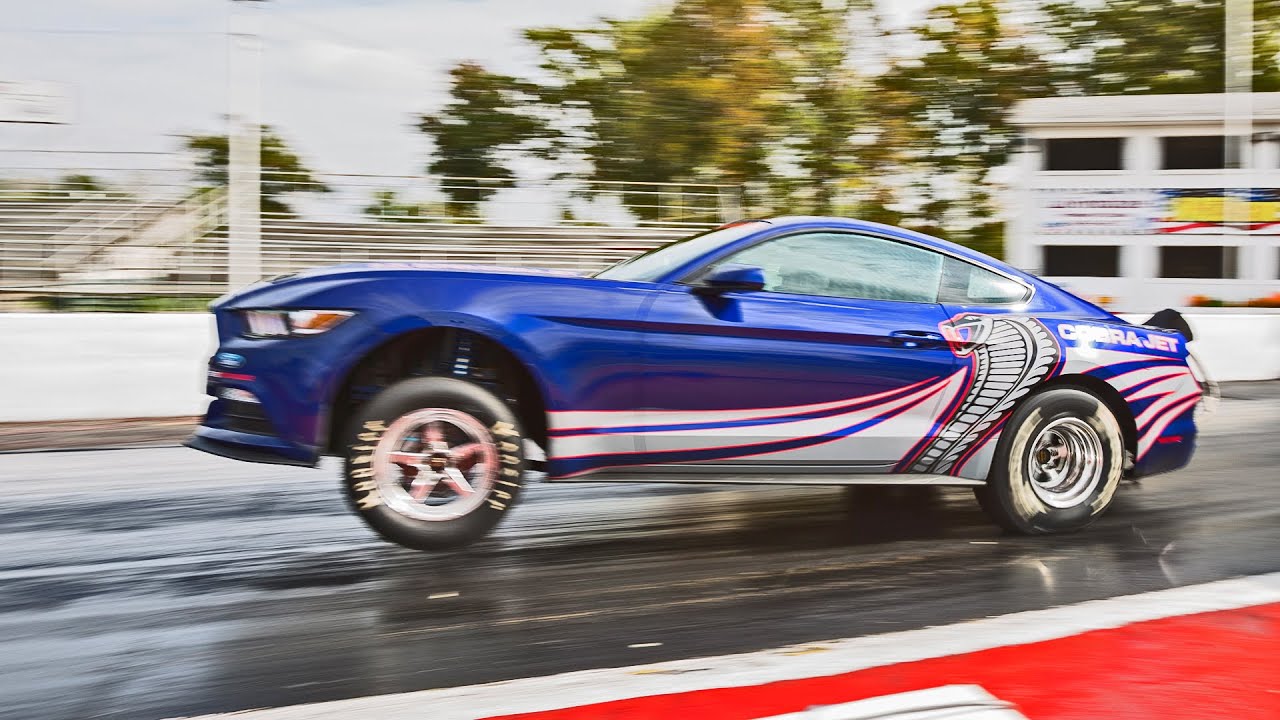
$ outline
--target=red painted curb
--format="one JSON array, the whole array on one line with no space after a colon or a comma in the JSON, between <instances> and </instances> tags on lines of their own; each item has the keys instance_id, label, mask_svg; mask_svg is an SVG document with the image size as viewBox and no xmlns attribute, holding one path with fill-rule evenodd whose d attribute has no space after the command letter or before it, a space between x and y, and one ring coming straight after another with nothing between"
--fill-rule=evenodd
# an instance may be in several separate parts
<instances>
[{"instance_id":1,"label":"red painted curb","mask_svg":"<svg viewBox=\"0 0 1280 720\"><path fill-rule=\"evenodd\" d=\"M1280 720L1280 603L1238 609L1167 618L1052 640L866 669L844 674L750 686L643 697L558 710L503 716L501 720L636 720L644 718L695 718L699 720L752 720L809 708L953 684L977 684L1001 699L1015 704L1030 720L1206 720L1213 717L1234 720Z\"/></svg>"}]
</instances>

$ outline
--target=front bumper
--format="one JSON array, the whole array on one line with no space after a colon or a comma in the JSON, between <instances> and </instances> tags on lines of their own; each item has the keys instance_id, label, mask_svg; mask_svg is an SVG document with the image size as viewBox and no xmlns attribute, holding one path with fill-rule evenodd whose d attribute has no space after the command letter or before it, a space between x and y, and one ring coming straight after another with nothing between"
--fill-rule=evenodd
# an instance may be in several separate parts
<instances>
[{"instance_id":1,"label":"front bumper","mask_svg":"<svg viewBox=\"0 0 1280 720\"><path fill-rule=\"evenodd\" d=\"M315 467L315 459L309 460L289 456L297 450L282 441L269 437L200 426L183 444L188 447L222 457L249 462L307 467Z\"/></svg>"},{"instance_id":2,"label":"front bumper","mask_svg":"<svg viewBox=\"0 0 1280 720\"><path fill-rule=\"evenodd\" d=\"M241 334L240 319L229 311L218 311L219 343L208 369L206 391L213 399L199 427L187 442L188 447L225 457L253 462L315 467L327 440L328 404L337 382L343 378L352 358L362 357L366 343L375 343L379 338L358 315L321 336L269 339L246 338Z\"/></svg>"}]
</instances>

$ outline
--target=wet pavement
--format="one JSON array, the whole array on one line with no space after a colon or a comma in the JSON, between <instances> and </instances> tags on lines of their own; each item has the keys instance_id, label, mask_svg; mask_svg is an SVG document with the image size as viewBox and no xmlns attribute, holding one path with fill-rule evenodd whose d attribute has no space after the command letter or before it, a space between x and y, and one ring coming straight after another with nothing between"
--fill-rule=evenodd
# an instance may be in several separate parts
<instances>
[{"instance_id":1,"label":"wet pavement","mask_svg":"<svg viewBox=\"0 0 1280 720\"><path fill-rule=\"evenodd\" d=\"M249 465L175 448L0 455L0 705L0 718L110 718L141 720L363 696L741 651L921 627L1280 569L1280 383L1231 388L1190 469L1123 487L1111 512L1091 529L1069 537L1005 537L985 521L968 491L918 492L873 503L834 489L535 484L494 537L465 552L431 555L402 550L376 540L345 507L334 466L316 470Z\"/></svg>"}]
</instances>

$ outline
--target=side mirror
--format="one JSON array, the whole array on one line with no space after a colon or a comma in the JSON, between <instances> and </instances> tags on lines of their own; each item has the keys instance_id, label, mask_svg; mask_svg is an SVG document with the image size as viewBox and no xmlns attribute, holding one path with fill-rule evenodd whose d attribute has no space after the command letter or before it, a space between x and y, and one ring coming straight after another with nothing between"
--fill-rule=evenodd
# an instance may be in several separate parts
<instances>
[{"instance_id":1,"label":"side mirror","mask_svg":"<svg viewBox=\"0 0 1280 720\"><path fill-rule=\"evenodd\" d=\"M714 268L704 276L695 291L707 294L715 294L732 291L758 291L764 289L766 277L762 268L755 266L733 263L727 263Z\"/></svg>"}]
</instances>

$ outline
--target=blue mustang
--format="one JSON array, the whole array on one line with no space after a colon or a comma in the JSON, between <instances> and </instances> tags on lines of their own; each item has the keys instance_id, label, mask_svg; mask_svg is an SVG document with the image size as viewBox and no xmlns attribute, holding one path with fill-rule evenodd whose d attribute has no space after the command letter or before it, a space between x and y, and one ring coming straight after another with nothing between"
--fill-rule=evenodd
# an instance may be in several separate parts
<instances>
[{"instance_id":1,"label":"blue mustang","mask_svg":"<svg viewBox=\"0 0 1280 720\"><path fill-rule=\"evenodd\" d=\"M261 283L214 303L220 344L208 371L209 412L188 446L245 461L314 465L323 454L345 457L345 485L352 505L377 532L391 541L423 550L461 546L486 534L518 500L529 469L542 468L550 480L830 484L939 484L972 486L984 510L1003 528L1027 534L1083 528L1107 508L1121 479L1174 470L1189 462L1195 443L1194 411L1206 385L1185 348L1190 332L1177 314L1166 310L1144 326L1131 325L1053 285L968 249L908 230L848 219L795 217L736 223L654 249L590 277L503 268L409 263L354 265L320 269Z\"/></svg>"}]
</instances>

